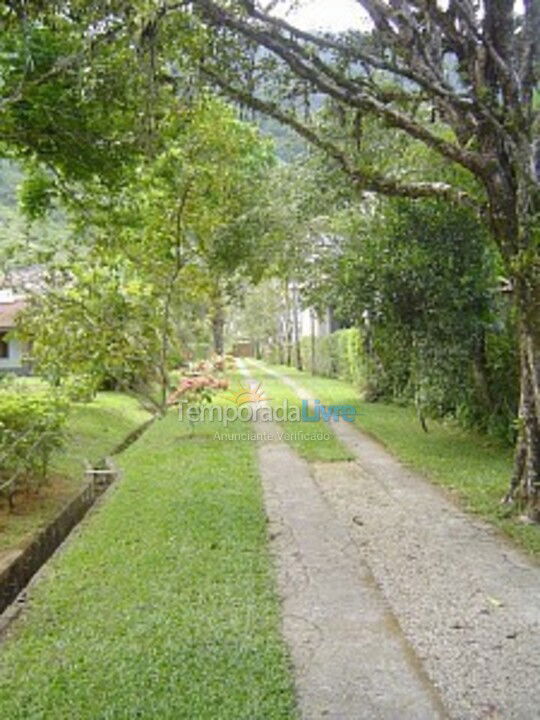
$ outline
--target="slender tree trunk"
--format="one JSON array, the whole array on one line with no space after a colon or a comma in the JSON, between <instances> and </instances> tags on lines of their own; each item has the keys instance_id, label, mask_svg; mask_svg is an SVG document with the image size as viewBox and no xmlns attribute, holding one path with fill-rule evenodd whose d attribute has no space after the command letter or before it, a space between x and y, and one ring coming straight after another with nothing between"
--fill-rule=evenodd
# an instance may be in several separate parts
<instances>
[{"instance_id":1,"label":"slender tree trunk","mask_svg":"<svg viewBox=\"0 0 540 720\"><path fill-rule=\"evenodd\" d=\"M312 309L310 312L310 325L311 347L311 374L316 374L316 364L317 360L316 355L316 347L315 324L315 314Z\"/></svg>"},{"instance_id":2,"label":"slender tree trunk","mask_svg":"<svg viewBox=\"0 0 540 720\"><path fill-rule=\"evenodd\" d=\"M218 355L222 356L224 353L224 336L225 314L223 306L219 298L214 305L212 319L212 328L214 352Z\"/></svg>"},{"instance_id":3,"label":"slender tree trunk","mask_svg":"<svg viewBox=\"0 0 540 720\"><path fill-rule=\"evenodd\" d=\"M290 291L288 279L284 279L284 286L285 308L285 341L286 363L287 367L292 365L292 331L291 312Z\"/></svg>"},{"instance_id":4,"label":"slender tree trunk","mask_svg":"<svg viewBox=\"0 0 540 720\"><path fill-rule=\"evenodd\" d=\"M225 316L225 303L222 289L218 279L215 283L210 296L210 318L212 330L213 344L213 349L215 354L221 356L224 354L224 338Z\"/></svg>"},{"instance_id":5,"label":"slender tree trunk","mask_svg":"<svg viewBox=\"0 0 540 720\"><path fill-rule=\"evenodd\" d=\"M279 317L276 337L277 339L278 364L283 365L284 363L284 342L283 325L283 321L282 317Z\"/></svg>"},{"instance_id":6,"label":"slender tree trunk","mask_svg":"<svg viewBox=\"0 0 540 720\"><path fill-rule=\"evenodd\" d=\"M299 371L303 369L301 345L300 330L299 308L298 289L295 284L293 287L293 313L294 337L296 360L296 366Z\"/></svg>"}]
</instances>

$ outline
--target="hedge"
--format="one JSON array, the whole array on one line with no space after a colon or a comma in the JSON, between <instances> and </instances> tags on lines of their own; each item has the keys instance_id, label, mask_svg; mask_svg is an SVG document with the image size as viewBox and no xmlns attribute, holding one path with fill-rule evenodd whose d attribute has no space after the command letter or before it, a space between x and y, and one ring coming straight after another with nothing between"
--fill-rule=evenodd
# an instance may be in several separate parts
<instances>
[{"instance_id":1,"label":"hedge","mask_svg":"<svg viewBox=\"0 0 540 720\"><path fill-rule=\"evenodd\" d=\"M357 386L362 385L365 377L365 364L363 358L362 337L359 329L353 328L336 331L328 336L317 338L302 338L301 343L302 356L304 368L313 374L342 379L353 383Z\"/></svg>"}]
</instances>

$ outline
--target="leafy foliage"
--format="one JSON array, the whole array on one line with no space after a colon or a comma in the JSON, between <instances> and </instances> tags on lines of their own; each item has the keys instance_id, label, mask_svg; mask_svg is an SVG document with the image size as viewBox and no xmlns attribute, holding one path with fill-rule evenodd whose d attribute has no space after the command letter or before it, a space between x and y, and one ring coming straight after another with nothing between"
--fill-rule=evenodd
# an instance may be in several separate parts
<instances>
[{"instance_id":1,"label":"leafy foliage","mask_svg":"<svg viewBox=\"0 0 540 720\"><path fill-rule=\"evenodd\" d=\"M116 44L106 44L103 32L92 26L91 18L74 23L60 12L45 23L37 17L14 24L9 33L2 33L0 44L0 67L3 99L0 120L3 151L23 159L36 159L55 170L59 177L82 181L91 179L96 173L113 183L118 182L128 160L137 150L137 117L132 94L134 82L130 82L123 69L134 57L134 49L117 40ZM102 40L102 51L92 56L90 47ZM42 199L51 192L42 186Z\"/></svg>"},{"instance_id":2,"label":"leafy foliage","mask_svg":"<svg viewBox=\"0 0 540 720\"><path fill-rule=\"evenodd\" d=\"M367 361L365 383L370 397L413 401L421 411L440 417L450 414L457 416L464 422L492 430L510 438L517 404L516 380L517 360L513 347L507 341L513 325L511 309L499 291L497 253L486 244L483 228L468 211L451 208L437 201L416 202L396 200L380 204L374 216L345 213L336 218L334 227L342 238L338 263L326 264L321 285L311 284L307 294L316 302L318 294L333 306L338 317L345 323L353 322L362 329L363 349ZM332 344L338 355L329 356L324 374L340 375L338 358L345 354Z\"/></svg>"},{"instance_id":3,"label":"leafy foliage","mask_svg":"<svg viewBox=\"0 0 540 720\"><path fill-rule=\"evenodd\" d=\"M146 388L156 376L155 360L159 346L159 336L155 329L158 323L160 299L153 295L151 286L144 284L133 265L120 258L115 263L74 266L44 295L35 295L19 319L19 334L32 344L31 356L35 370L55 385L73 375L86 377L86 382L96 387L107 380L124 387Z\"/></svg>"},{"instance_id":4,"label":"leafy foliage","mask_svg":"<svg viewBox=\"0 0 540 720\"><path fill-rule=\"evenodd\" d=\"M165 407L170 385L168 370L186 354L181 331L182 320L197 303L211 304L219 293L231 292L227 282L240 272L255 276L261 273L257 263L257 232L264 232L262 206L266 173L273 163L273 146L260 137L255 127L242 123L230 107L204 94L187 108L177 108L164 126L161 151L139 165L136 179L114 195L114 205L101 195L102 186L88 186L84 212L76 217L91 237L95 248L77 264L52 274L53 288L43 296L36 297L21 320L21 334L32 342L32 357L37 370L56 383L70 375L85 376L97 387L105 381L152 397L157 386L161 387L158 404Z\"/></svg>"},{"instance_id":5,"label":"leafy foliage","mask_svg":"<svg viewBox=\"0 0 540 720\"><path fill-rule=\"evenodd\" d=\"M45 385L26 384L22 381L4 380L0 385L0 489L8 495L11 504L13 494L18 490L38 486L45 481L52 453L61 445L64 439L64 428L67 417L68 403L60 393Z\"/></svg>"}]
</instances>

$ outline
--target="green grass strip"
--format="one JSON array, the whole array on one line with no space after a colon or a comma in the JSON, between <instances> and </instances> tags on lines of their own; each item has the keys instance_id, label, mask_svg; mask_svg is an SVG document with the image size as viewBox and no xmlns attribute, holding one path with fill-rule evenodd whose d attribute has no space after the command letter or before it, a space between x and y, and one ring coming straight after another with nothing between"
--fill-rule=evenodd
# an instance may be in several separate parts
<instances>
[{"instance_id":1,"label":"green grass strip","mask_svg":"<svg viewBox=\"0 0 540 720\"><path fill-rule=\"evenodd\" d=\"M141 718L149 720L219 720L287 719L296 717L289 663L279 631L278 605L267 549L266 525L252 442L216 442L213 425L198 425L192 438L173 412L157 423L119 459L125 476L78 536L52 561L48 576L32 593L32 603L0 652L0 717L12 720L109 720ZM242 432L241 422L233 430Z\"/></svg>"},{"instance_id":2,"label":"green grass strip","mask_svg":"<svg viewBox=\"0 0 540 720\"><path fill-rule=\"evenodd\" d=\"M132 432L151 417L149 413L142 409L137 399L118 392L101 392L91 403L75 403L70 412L68 426L68 435L66 444L57 454L54 461L57 469L66 472L74 473L84 468L84 457L94 463L109 453Z\"/></svg>"},{"instance_id":3,"label":"green grass strip","mask_svg":"<svg viewBox=\"0 0 540 720\"><path fill-rule=\"evenodd\" d=\"M277 423L285 441L302 457L309 462L331 462L352 460L353 456L342 444L335 435L331 427L322 420L315 422L283 420ZM249 363L248 368L251 377L261 384L261 388L271 407L281 407L285 399L290 407L301 408L301 401L293 390L278 379L267 373L264 367L257 364ZM246 380L240 380L245 384Z\"/></svg>"}]
</instances>

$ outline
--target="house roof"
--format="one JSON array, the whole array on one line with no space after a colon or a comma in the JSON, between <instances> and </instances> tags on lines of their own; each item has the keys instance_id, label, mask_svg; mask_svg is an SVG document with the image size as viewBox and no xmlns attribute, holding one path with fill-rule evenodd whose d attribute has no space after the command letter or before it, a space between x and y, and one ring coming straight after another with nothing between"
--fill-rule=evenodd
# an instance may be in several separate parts
<instances>
[{"instance_id":1,"label":"house roof","mask_svg":"<svg viewBox=\"0 0 540 720\"><path fill-rule=\"evenodd\" d=\"M0 302L0 329L10 329L15 327L15 320L18 313L24 308L26 303L22 300L18 300L10 302Z\"/></svg>"}]
</instances>

